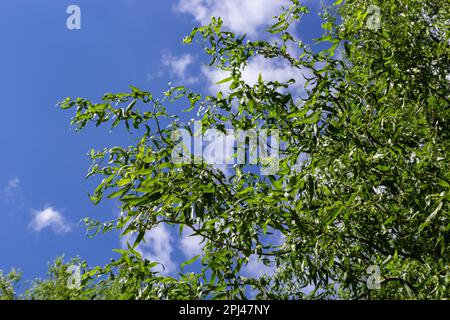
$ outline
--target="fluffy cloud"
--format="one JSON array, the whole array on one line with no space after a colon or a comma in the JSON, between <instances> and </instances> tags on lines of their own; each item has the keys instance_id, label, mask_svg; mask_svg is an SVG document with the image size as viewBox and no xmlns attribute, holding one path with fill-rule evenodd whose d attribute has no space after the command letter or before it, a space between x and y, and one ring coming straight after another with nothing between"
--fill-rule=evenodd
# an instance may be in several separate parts
<instances>
[{"instance_id":1,"label":"fluffy cloud","mask_svg":"<svg viewBox=\"0 0 450 320\"><path fill-rule=\"evenodd\" d=\"M190 259L194 257L203 253L203 248L201 243L202 239L200 236L195 236L185 231L184 231L179 243L180 250L181 250L187 259Z\"/></svg>"},{"instance_id":2,"label":"fluffy cloud","mask_svg":"<svg viewBox=\"0 0 450 320\"><path fill-rule=\"evenodd\" d=\"M161 266L156 267L155 270L167 275L172 274L176 269L178 265L174 258L175 247L179 249L186 259L190 259L203 253L203 247L201 243L202 238L198 236L194 236L186 230L184 230L180 238L176 239L172 234L167 226L163 224L159 224L153 229L147 232L142 243L137 246L136 250L141 254L143 258L153 262L161 263ZM137 236L134 234L132 235L127 235L121 239L121 245L123 249L127 249L127 243L132 245Z\"/></svg>"},{"instance_id":3,"label":"fluffy cloud","mask_svg":"<svg viewBox=\"0 0 450 320\"><path fill-rule=\"evenodd\" d=\"M206 163L213 165L217 169L221 170L226 176L230 176L232 172L231 172L230 168L234 163L234 149L235 139L231 132L229 132L225 135L217 130L209 130L205 133L203 141L204 145L203 153L203 157Z\"/></svg>"},{"instance_id":4,"label":"fluffy cloud","mask_svg":"<svg viewBox=\"0 0 450 320\"><path fill-rule=\"evenodd\" d=\"M65 218L63 216L60 212L56 210L51 207L48 207L43 210L39 211L34 211L34 216L30 224L33 229L38 232L46 228L51 228L52 231L58 234L63 234L69 232L71 229L70 224L66 222Z\"/></svg>"},{"instance_id":5,"label":"fluffy cloud","mask_svg":"<svg viewBox=\"0 0 450 320\"><path fill-rule=\"evenodd\" d=\"M17 176L7 182L6 186L4 187L3 192L4 201L9 204L14 204L18 199L20 196L20 180Z\"/></svg>"},{"instance_id":6,"label":"fluffy cloud","mask_svg":"<svg viewBox=\"0 0 450 320\"><path fill-rule=\"evenodd\" d=\"M141 254L143 258L153 262L161 263L162 265L154 269L164 274L170 274L176 269L176 263L172 260L173 246L173 238L167 226L163 224L160 224L151 230L146 232L143 242L137 246L136 250ZM122 246L125 250L127 247L127 242L133 244L135 236L127 236L122 238Z\"/></svg>"},{"instance_id":7,"label":"fluffy cloud","mask_svg":"<svg viewBox=\"0 0 450 320\"><path fill-rule=\"evenodd\" d=\"M8 181L7 185L5 189L9 191L16 189L20 187L20 179L16 177Z\"/></svg>"},{"instance_id":8,"label":"fluffy cloud","mask_svg":"<svg viewBox=\"0 0 450 320\"><path fill-rule=\"evenodd\" d=\"M269 257L270 264L266 265L261 261L257 255L251 255L247 264L243 270L243 274L247 276L254 277L260 277L264 275L269 275L267 276L273 275L276 271L276 266L273 257ZM270 244L274 246L282 246L285 241L285 237L282 233L277 230L270 230L271 234L266 236L263 242L266 245Z\"/></svg>"},{"instance_id":9,"label":"fluffy cloud","mask_svg":"<svg viewBox=\"0 0 450 320\"><path fill-rule=\"evenodd\" d=\"M209 0L180 0L175 7L175 11L191 14L199 23L204 24L209 23L212 16L221 17L224 22L224 26L236 33L246 33L250 35L256 35L270 25L273 17L281 12L283 6L289 5L289 0L229 0L225 1Z\"/></svg>"},{"instance_id":10,"label":"fluffy cloud","mask_svg":"<svg viewBox=\"0 0 450 320\"><path fill-rule=\"evenodd\" d=\"M223 19L225 27L237 33L246 33L252 37L260 36L263 31L275 22L272 18L281 13L283 7L287 7L292 3L288 0L229 0L225 1L205 0L179 0L175 7L176 11L193 15L197 22L203 25L209 23L212 16L219 17ZM305 70L301 70L291 67L287 62L280 59L266 59L260 56L257 56L249 61L247 66L242 71L242 78L250 85L256 83L260 74L262 74L264 80L285 82L291 79L296 80L296 85L290 87L294 90L299 91L299 95L304 93L304 85L306 81L302 75L311 75ZM212 93L216 92L221 89L225 92L229 84L217 85L215 83L221 80L229 77L229 73L219 70L212 70L207 67L203 67L202 72L209 81L209 88ZM288 48L288 51L295 56L299 56L296 48ZM318 1L303 1L309 4L313 4Z\"/></svg>"},{"instance_id":11,"label":"fluffy cloud","mask_svg":"<svg viewBox=\"0 0 450 320\"><path fill-rule=\"evenodd\" d=\"M248 264L244 267L243 272L244 275L257 278L262 276L265 275L270 275L274 274L275 270L274 262L271 261L271 264L268 266L264 265L262 261L260 261L256 255L251 255Z\"/></svg>"},{"instance_id":12,"label":"fluffy cloud","mask_svg":"<svg viewBox=\"0 0 450 320\"><path fill-rule=\"evenodd\" d=\"M223 18L224 26L232 31L239 33L246 33L252 36L257 36L269 26L275 22L271 18L282 12L282 7L286 7L290 5L290 1L286 0L229 0L225 1L203 0L179 0L175 7L175 11L191 14L201 24L208 24L212 16ZM287 62L280 59L266 59L260 55L249 60L248 64L242 71L242 79L251 85L256 83L260 74L262 74L264 80L285 82L293 78L297 83L290 87L296 91L298 96L304 93L304 85L306 81L302 75L309 75L307 70L301 70L291 67ZM202 70L203 75L207 77L209 90L214 93L220 90L225 92L229 84L217 85L215 83L221 80L229 77L229 73L219 70L212 70L205 66ZM290 53L297 57L297 53L295 48L288 48ZM184 75L184 79L189 78ZM184 59L186 62L191 60Z\"/></svg>"},{"instance_id":13,"label":"fluffy cloud","mask_svg":"<svg viewBox=\"0 0 450 320\"><path fill-rule=\"evenodd\" d=\"M186 84L190 84L194 83L198 81L198 79L187 74L187 70L190 65L194 64L195 60L192 55L188 54L184 54L178 57L174 56L170 53L165 53L162 58L162 65L168 68L169 74L176 77L181 80Z\"/></svg>"},{"instance_id":14,"label":"fluffy cloud","mask_svg":"<svg viewBox=\"0 0 450 320\"><path fill-rule=\"evenodd\" d=\"M257 84L260 73L264 81L273 81L286 82L292 79L295 79L295 84L289 88L296 90L300 94L304 92L304 86L306 82L305 76L308 76L306 70L301 70L294 68L284 61L277 59L267 59L261 56L257 56L248 61L247 65L242 71L242 79L249 85ZM220 70L212 70L206 66L202 68L203 73L209 81L209 90L213 93L219 90L224 91L228 90L229 83L218 85L216 83L230 76L228 72Z\"/></svg>"}]
</instances>

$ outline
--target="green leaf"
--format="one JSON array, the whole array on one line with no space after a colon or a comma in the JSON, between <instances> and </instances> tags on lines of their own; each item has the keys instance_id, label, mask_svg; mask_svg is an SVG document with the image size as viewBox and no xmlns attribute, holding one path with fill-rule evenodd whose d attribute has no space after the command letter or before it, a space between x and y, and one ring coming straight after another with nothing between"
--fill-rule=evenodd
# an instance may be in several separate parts
<instances>
[{"instance_id":1,"label":"green leaf","mask_svg":"<svg viewBox=\"0 0 450 320\"><path fill-rule=\"evenodd\" d=\"M180 267L181 267L182 270L185 266L193 264L193 263L201 257L201 255L196 255L196 256L189 260L182 263Z\"/></svg>"},{"instance_id":2,"label":"green leaf","mask_svg":"<svg viewBox=\"0 0 450 320\"><path fill-rule=\"evenodd\" d=\"M388 165L378 165L376 168L379 170L383 172L387 172L390 171L391 167Z\"/></svg>"},{"instance_id":3,"label":"green leaf","mask_svg":"<svg viewBox=\"0 0 450 320\"><path fill-rule=\"evenodd\" d=\"M287 119L298 118L302 118L308 113L309 109L307 108L302 108L298 110L293 112L287 116Z\"/></svg>"},{"instance_id":4,"label":"green leaf","mask_svg":"<svg viewBox=\"0 0 450 320\"><path fill-rule=\"evenodd\" d=\"M298 123L311 124L315 124L319 121L321 113L322 112L314 112L304 118L299 120Z\"/></svg>"},{"instance_id":5,"label":"green leaf","mask_svg":"<svg viewBox=\"0 0 450 320\"><path fill-rule=\"evenodd\" d=\"M220 84L223 84L231 81L234 80L234 77L232 76L227 78L220 80L221 81L214 83L218 85Z\"/></svg>"}]
</instances>

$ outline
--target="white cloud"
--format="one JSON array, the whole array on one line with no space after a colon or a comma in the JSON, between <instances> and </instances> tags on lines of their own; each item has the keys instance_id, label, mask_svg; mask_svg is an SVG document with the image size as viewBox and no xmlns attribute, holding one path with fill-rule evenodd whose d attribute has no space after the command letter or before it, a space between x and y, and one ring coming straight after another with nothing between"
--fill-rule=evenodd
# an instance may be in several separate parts
<instances>
[{"instance_id":1,"label":"white cloud","mask_svg":"<svg viewBox=\"0 0 450 320\"><path fill-rule=\"evenodd\" d=\"M153 262L157 262L163 265L154 269L164 274L169 274L175 270L176 266L175 262L172 259L173 245L172 247L173 238L167 226L163 224L160 224L151 230L146 232L143 242L137 246L136 250L141 254L143 258ZM135 235L132 236L126 236L121 239L123 249L127 248L127 243L134 244Z\"/></svg>"},{"instance_id":2,"label":"white cloud","mask_svg":"<svg viewBox=\"0 0 450 320\"><path fill-rule=\"evenodd\" d=\"M63 216L60 212L56 210L51 207L48 207L41 211L34 211L34 217L31 222L30 225L35 231L39 232L48 227L52 229L52 231L58 234L68 233L71 229L70 225L68 224Z\"/></svg>"},{"instance_id":3,"label":"white cloud","mask_svg":"<svg viewBox=\"0 0 450 320\"><path fill-rule=\"evenodd\" d=\"M257 278L262 276L265 275L270 275L274 274L275 270L274 262L272 260L269 266L264 265L262 261L260 260L259 259L257 255L251 255L248 264L244 267L243 272L244 275Z\"/></svg>"},{"instance_id":4,"label":"white cloud","mask_svg":"<svg viewBox=\"0 0 450 320\"><path fill-rule=\"evenodd\" d=\"M257 84L260 73L264 81L273 81L286 82L292 79L295 79L295 84L291 85L290 88L298 91L298 95L304 92L304 86L306 82L304 76L308 76L308 71L294 68L288 63L279 59L267 59L261 56L257 56L251 59L250 59L247 65L242 71L241 78L249 85ZM218 85L216 83L230 76L228 72L220 70L212 70L207 67L203 67L202 71L209 81L209 90L213 93L220 90L225 92L228 89L229 83Z\"/></svg>"},{"instance_id":5,"label":"white cloud","mask_svg":"<svg viewBox=\"0 0 450 320\"><path fill-rule=\"evenodd\" d=\"M210 0L180 0L174 10L193 15L195 19L203 25L208 24L212 16L221 17L224 22L224 26L236 33L246 33L250 35L256 35L275 22L271 19L281 12L282 7L289 5L289 0L228 0L224 1Z\"/></svg>"},{"instance_id":6,"label":"white cloud","mask_svg":"<svg viewBox=\"0 0 450 320\"><path fill-rule=\"evenodd\" d=\"M162 62L163 66L168 67L171 76L176 76L180 80L187 84L191 84L197 82L198 80L197 78L193 77L188 74L187 70L189 66L195 63L195 60L192 55L188 54L184 54L178 57L174 56L170 53L165 53L162 58Z\"/></svg>"},{"instance_id":7,"label":"white cloud","mask_svg":"<svg viewBox=\"0 0 450 320\"><path fill-rule=\"evenodd\" d=\"M6 186L4 187L3 192L4 201L9 204L14 204L18 199L20 196L20 180L17 176L7 182Z\"/></svg>"},{"instance_id":8,"label":"white cloud","mask_svg":"<svg viewBox=\"0 0 450 320\"><path fill-rule=\"evenodd\" d=\"M202 25L209 23L212 16L221 17L224 21L224 26L232 31L240 33L246 33L252 36L257 36L268 27L277 21L270 19L281 13L283 7L287 7L292 3L287 0L229 0L225 1L205 0L179 0L175 8L176 11L190 14ZM305 94L304 85L306 81L303 76L311 77L311 73L306 69L293 68L289 63L281 59L267 59L261 56L256 56L248 61L247 65L242 71L242 78L248 85L256 84L260 73L265 81L273 81L286 82L292 78L297 82L289 88L299 93L294 96L299 96ZM214 83L229 77L230 73L220 70L213 70L205 66L201 70L209 81L209 89L211 93L216 93L219 89L225 93L228 88L229 82L218 86ZM295 57L299 54L298 48L295 48L292 44L288 46L288 52ZM308 4L318 2L307 0Z\"/></svg>"},{"instance_id":9,"label":"white cloud","mask_svg":"<svg viewBox=\"0 0 450 320\"><path fill-rule=\"evenodd\" d=\"M16 177L14 178L9 181L8 182L6 187L5 190L11 190L16 189L20 187L20 179Z\"/></svg>"},{"instance_id":10,"label":"white cloud","mask_svg":"<svg viewBox=\"0 0 450 320\"><path fill-rule=\"evenodd\" d=\"M273 275L276 271L276 265L273 257L269 257L270 264L267 266L261 261L257 255L250 255L248 264L243 268L243 274L248 276L255 277L260 277L264 275L269 275L267 276ZM269 245L282 247L285 241L285 237L280 231L276 230L270 230L271 234L267 236L264 240L264 245Z\"/></svg>"},{"instance_id":11,"label":"white cloud","mask_svg":"<svg viewBox=\"0 0 450 320\"><path fill-rule=\"evenodd\" d=\"M204 147L203 152L203 157L206 163L213 165L217 169L221 170L226 176L230 176L231 172L230 168L234 163L234 148L235 140L233 132L228 131L226 135L223 133L215 129L207 130L203 138Z\"/></svg>"},{"instance_id":12,"label":"white cloud","mask_svg":"<svg viewBox=\"0 0 450 320\"><path fill-rule=\"evenodd\" d=\"M187 259L190 259L194 257L203 253L203 247L201 243L202 239L203 238L199 236L195 236L185 231L183 231L183 235L179 243L179 246L183 253Z\"/></svg>"}]
</instances>

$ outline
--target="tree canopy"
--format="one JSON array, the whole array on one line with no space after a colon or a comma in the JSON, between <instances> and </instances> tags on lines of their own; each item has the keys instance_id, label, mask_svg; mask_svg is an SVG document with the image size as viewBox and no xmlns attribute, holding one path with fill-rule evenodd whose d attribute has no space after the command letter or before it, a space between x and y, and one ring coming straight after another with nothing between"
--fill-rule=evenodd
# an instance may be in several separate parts
<instances>
[{"instance_id":1,"label":"tree canopy","mask_svg":"<svg viewBox=\"0 0 450 320\"><path fill-rule=\"evenodd\" d=\"M106 93L99 103L83 98L68 98L60 103L61 109L76 110L72 123L81 129L90 124L125 128L139 138L136 144L126 148L117 146L90 153L93 163L88 175L101 177L101 182L90 198L96 204L106 198L121 201L121 216L111 223L86 218L88 229L95 233L117 229L131 240L127 250L118 250L122 257L103 267L85 269L82 286L115 284L110 295L102 294L103 298L142 299L240 299L252 296L267 299L442 299L450 297L450 186L449 131L450 107L450 3L446 0L408 0L338 1L322 10L323 34L312 47L298 38L295 26L309 11L299 0L293 0L268 30L268 38L255 41L223 29L221 18L213 18L209 25L196 28L184 40L185 44L199 43L210 58L210 66L230 76L219 82L228 88L213 95L203 95L183 86L170 87L161 97L135 87L125 93ZM199 159L185 163L177 163L171 158L176 155L180 128L192 132L192 122L182 122L178 106L188 104L186 113L202 123L202 130L264 130L278 132L279 152L277 171L264 176L250 164L235 164L229 174ZM158 262L145 260L136 248L145 240L145 234L160 224L176 225L202 238L203 254L197 258L202 267L198 273L183 272L184 263L177 277L164 276L154 270ZM256 57L286 62L305 77L304 89L299 90L295 79L286 82L270 81L261 76L256 84L248 85L241 75L249 61ZM243 276L242 269L254 258L271 267L274 273L256 278ZM380 272L378 289L368 287L372 269ZM256 169L271 166L263 159L258 159ZM38 298L51 298L40 292L35 290ZM272 235L280 241L268 241Z\"/></svg>"}]
</instances>

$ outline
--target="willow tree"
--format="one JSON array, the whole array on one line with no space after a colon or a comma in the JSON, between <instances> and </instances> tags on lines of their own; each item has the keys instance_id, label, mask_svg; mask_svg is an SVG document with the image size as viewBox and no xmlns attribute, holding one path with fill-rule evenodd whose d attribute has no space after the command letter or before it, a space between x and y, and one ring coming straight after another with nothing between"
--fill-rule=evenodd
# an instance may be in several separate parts
<instances>
[{"instance_id":1,"label":"willow tree","mask_svg":"<svg viewBox=\"0 0 450 320\"><path fill-rule=\"evenodd\" d=\"M82 97L61 102L62 109L76 108L73 123L81 129L91 122L98 125L124 126L141 137L136 144L128 147L113 147L91 153L93 165L89 175L104 178L91 197L95 204L105 197L120 200L122 214L115 222L104 224L90 220L90 228L107 230L117 228L134 240L119 260L85 274L85 281L101 273L124 277L123 298L243 298L256 291L258 298L280 299L289 298L449 298L450 199L449 142L450 3L446 0L408 0L338 1L323 10L323 35L312 48L297 38L297 22L310 11L297 0L293 0L267 31L270 40L252 41L224 29L220 18L213 18L210 24L194 29L184 42L201 44L210 58L210 66L230 76L222 81L228 88L213 95L202 95L184 87L172 87L159 98L149 92L133 87L129 93L106 93L98 104ZM280 157L277 171L265 177L248 164L234 165L226 175L217 167L198 160L180 164L170 160L179 141L172 139L179 129L191 130L191 124L180 121L178 108L181 102L190 106L186 111L202 122L203 133L208 129L275 130L279 132ZM178 277L164 277L154 270L157 261L145 261L136 249L147 232L159 224L167 224L189 229L203 240L203 253L199 259L202 269L196 274L181 272ZM300 91L294 79L286 82L272 81L261 76L256 84L250 85L243 80L242 72L254 57L287 63L305 77L305 89ZM257 278L243 277L242 270L252 257L274 268L273 274ZM280 244L267 241L269 233L280 235ZM379 270L379 277L370 285L373 270Z\"/></svg>"}]
</instances>

